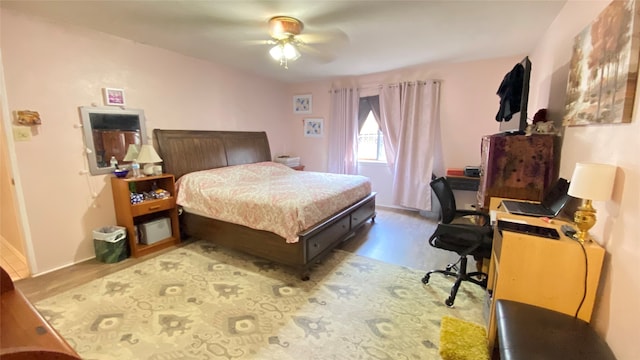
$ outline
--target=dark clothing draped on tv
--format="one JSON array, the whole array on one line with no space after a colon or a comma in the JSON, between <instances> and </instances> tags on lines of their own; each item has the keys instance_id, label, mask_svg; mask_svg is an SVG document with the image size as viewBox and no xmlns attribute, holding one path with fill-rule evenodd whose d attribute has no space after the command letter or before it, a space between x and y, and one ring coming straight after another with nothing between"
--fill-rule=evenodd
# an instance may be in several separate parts
<instances>
[{"instance_id":1,"label":"dark clothing draped on tv","mask_svg":"<svg viewBox=\"0 0 640 360\"><path fill-rule=\"evenodd\" d=\"M522 64L518 63L514 67L510 72L506 74L496 94L500 97L500 107L495 119L500 122L511 120L512 115L520 111L525 68Z\"/></svg>"}]
</instances>

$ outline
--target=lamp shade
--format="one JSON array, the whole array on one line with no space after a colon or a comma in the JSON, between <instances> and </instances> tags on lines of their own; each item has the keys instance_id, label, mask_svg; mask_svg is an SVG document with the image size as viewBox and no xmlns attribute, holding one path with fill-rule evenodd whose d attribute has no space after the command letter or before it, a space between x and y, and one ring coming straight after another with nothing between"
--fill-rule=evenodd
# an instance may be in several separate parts
<instances>
[{"instance_id":1,"label":"lamp shade","mask_svg":"<svg viewBox=\"0 0 640 360\"><path fill-rule=\"evenodd\" d=\"M283 58L283 46L279 44L276 45L270 49L269 53L274 60L281 60L279 59Z\"/></svg>"},{"instance_id":2,"label":"lamp shade","mask_svg":"<svg viewBox=\"0 0 640 360\"><path fill-rule=\"evenodd\" d=\"M280 41L274 46L270 49L269 53L274 60L277 60L282 62L287 61L293 61L299 58L301 55L299 51L292 41L288 39Z\"/></svg>"},{"instance_id":3,"label":"lamp shade","mask_svg":"<svg viewBox=\"0 0 640 360\"><path fill-rule=\"evenodd\" d=\"M288 42L287 42L283 45L283 49L282 49L284 57L288 60L295 60L299 58L300 57L300 53L297 49L292 43Z\"/></svg>"},{"instance_id":4,"label":"lamp shade","mask_svg":"<svg viewBox=\"0 0 640 360\"><path fill-rule=\"evenodd\" d=\"M138 145L134 144L130 144L128 147L127 152L124 158L123 157L123 161L132 161L136 160L139 154L139 150Z\"/></svg>"},{"instance_id":5,"label":"lamp shade","mask_svg":"<svg viewBox=\"0 0 640 360\"><path fill-rule=\"evenodd\" d=\"M611 196L617 167L612 165L591 163L577 163L573 173L568 191L568 195L578 198L590 200L597 200L602 201L609 200Z\"/></svg>"},{"instance_id":6,"label":"lamp shade","mask_svg":"<svg viewBox=\"0 0 640 360\"><path fill-rule=\"evenodd\" d=\"M162 162L162 160L159 156L155 150L152 145L144 144L141 148L136 160L137 162L142 164Z\"/></svg>"}]
</instances>

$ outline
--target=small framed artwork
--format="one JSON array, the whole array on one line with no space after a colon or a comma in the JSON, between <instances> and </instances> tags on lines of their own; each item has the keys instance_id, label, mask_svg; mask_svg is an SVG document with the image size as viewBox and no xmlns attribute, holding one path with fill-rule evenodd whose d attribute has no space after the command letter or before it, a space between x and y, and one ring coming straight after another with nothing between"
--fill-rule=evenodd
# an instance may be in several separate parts
<instances>
[{"instance_id":1,"label":"small framed artwork","mask_svg":"<svg viewBox=\"0 0 640 360\"><path fill-rule=\"evenodd\" d=\"M319 118L310 118L304 119L303 126L304 132L304 136L309 137L323 137L323 119Z\"/></svg>"},{"instance_id":2,"label":"small framed artwork","mask_svg":"<svg viewBox=\"0 0 640 360\"><path fill-rule=\"evenodd\" d=\"M104 100L105 105L124 106L125 104L125 95L123 89L107 88L103 88L103 92Z\"/></svg>"},{"instance_id":3,"label":"small framed artwork","mask_svg":"<svg viewBox=\"0 0 640 360\"><path fill-rule=\"evenodd\" d=\"M309 95L298 95L294 96L293 101L293 110L295 114L312 114L312 95L308 94Z\"/></svg>"}]
</instances>

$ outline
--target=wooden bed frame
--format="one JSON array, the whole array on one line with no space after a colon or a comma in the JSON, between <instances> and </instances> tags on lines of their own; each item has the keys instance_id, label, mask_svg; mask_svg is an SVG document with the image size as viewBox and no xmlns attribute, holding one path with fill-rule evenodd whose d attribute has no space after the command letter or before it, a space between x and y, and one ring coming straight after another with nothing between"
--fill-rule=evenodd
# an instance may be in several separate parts
<instances>
[{"instance_id":1,"label":"wooden bed frame","mask_svg":"<svg viewBox=\"0 0 640 360\"><path fill-rule=\"evenodd\" d=\"M286 243L285 239L271 232L258 230L185 212L181 217L181 228L186 235L209 240L214 243L299 269L303 280L309 279L309 267L322 258L343 241L349 238L368 220L375 221L375 200L376 192L372 192L362 199L311 227L299 233L299 243ZM186 173L214 168L267 161L272 161L269 145L266 132L212 131L178 130L167 130L155 129L153 133L159 154L163 161L165 172L172 174L178 179Z\"/></svg>"}]
</instances>

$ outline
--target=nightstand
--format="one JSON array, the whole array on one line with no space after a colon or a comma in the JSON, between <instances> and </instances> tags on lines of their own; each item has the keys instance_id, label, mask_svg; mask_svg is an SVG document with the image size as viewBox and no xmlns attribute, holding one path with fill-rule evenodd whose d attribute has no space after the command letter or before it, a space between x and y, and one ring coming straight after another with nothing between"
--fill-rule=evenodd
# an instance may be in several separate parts
<instances>
[{"instance_id":1,"label":"nightstand","mask_svg":"<svg viewBox=\"0 0 640 360\"><path fill-rule=\"evenodd\" d=\"M119 226L126 227L132 256L139 257L153 252L162 249L176 245L181 241L179 227L174 175L169 174L163 175L121 179L115 177L111 178L112 190L117 222ZM139 242L136 227L142 224L165 217L170 219L171 227L171 236L147 245ZM166 198L145 200L136 204L131 203L131 191L138 193L149 192L156 188L168 191L170 196Z\"/></svg>"}]
</instances>

